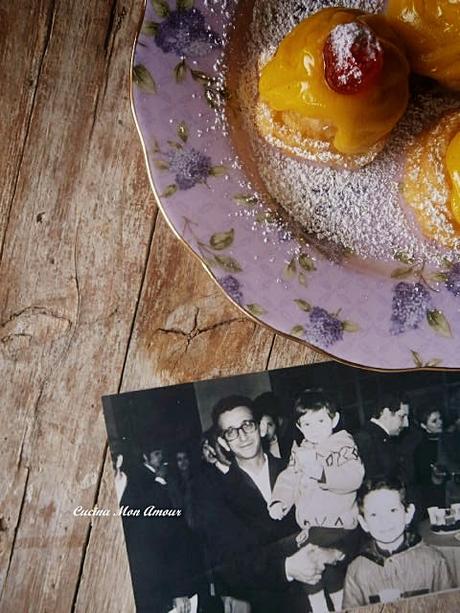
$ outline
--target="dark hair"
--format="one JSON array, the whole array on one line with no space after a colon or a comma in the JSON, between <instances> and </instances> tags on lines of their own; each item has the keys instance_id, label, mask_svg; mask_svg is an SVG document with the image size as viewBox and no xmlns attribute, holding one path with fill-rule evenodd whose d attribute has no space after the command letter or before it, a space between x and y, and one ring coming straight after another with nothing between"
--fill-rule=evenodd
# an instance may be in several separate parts
<instances>
[{"instance_id":1,"label":"dark hair","mask_svg":"<svg viewBox=\"0 0 460 613\"><path fill-rule=\"evenodd\" d=\"M417 407L416 415L417 419L420 424L426 424L428 419L431 414L436 412L442 414L440 409L435 402L425 401Z\"/></svg>"},{"instance_id":2,"label":"dark hair","mask_svg":"<svg viewBox=\"0 0 460 613\"><path fill-rule=\"evenodd\" d=\"M407 506L406 493L406 486L401 480L395 477L388 477L378 477L370 479L366 479L361 486L357 493L357 502L360 512L363 512L364 501L367 495L374 491L383 490L397 491L399 493L401 502L405 508Z\"/></svg>"},{"instance_id":3,"label":"dark hair","mask_svg":"<svg viewBox=\"0 0 460 613\"><path fill-rule=\"evenodd\" d=\"M277 423L279 417L281 412L279 400L277 396L271 391L267 391L259 395L253 400L253 406L255 411L256 417L260 422L261 417L265 415L272 417Z\"/></svg>"},{"instance_id":4,"label":"dark hair","mask_svg":"<svg viewBox=\"0 0 460 613\"><path fill-rule=\"evenodd\" d=\"M324 409L326 409L330 417L334 417L337 412L336 404L335 403L331 396L330 396L320 388L310 388L303 390L296 400L294 405L295 417L296 420L309 411L318 411Z\"/></svg>"},{"instance_id":5,"label":"dark hair","mask_svg":"<svg viewBox=\"0 0 460 613\"><path fill-rule=\"evenodd\" d=\"M378 397L379 398L371 417L378 418L382 415L384 409L387 408L393 413L396 413L401 407L401 396L393 392L387 392Z\"/></svg>"},{"instance_id":6,"label":"dark hair","mask_svg":"<svg viewBox=\"0 0 460 613\"><path fill-rule=\"evenodd\" d=\"M214 426L218 428L218 423L220 416L224 413L232 410L237 407L245 407L251 410L253 418L257 420L257 416L256 416L253 403L251 399L245 396L239 395L232 395L219 400L213 408L212 413L212 421Z\"/></svg>"}]
</instances>

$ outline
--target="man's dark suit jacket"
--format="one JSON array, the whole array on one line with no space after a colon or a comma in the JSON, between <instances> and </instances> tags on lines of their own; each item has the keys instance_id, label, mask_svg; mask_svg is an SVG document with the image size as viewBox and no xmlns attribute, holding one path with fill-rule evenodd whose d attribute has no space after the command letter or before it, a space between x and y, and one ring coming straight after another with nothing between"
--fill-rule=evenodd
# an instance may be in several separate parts
<instances>
[{"instance_id":1,"label":"man's dark suit jacket","mask_svg":"<svg viewBox=\"0 0 460 613\"><path fill-rule=\"evenodd\" d=\"M397 437L392 437L382 428L374 422L368 421L358 433L354 434L354 438L358 448L359 453L365 469L365 478L390 477L395 477L402 478L401 452Z\"/></svg>"},{"instance_id":2,"label":"man's dark suit jacket","mask_svg":"<svg viewBox=\"0 0 460 613\"><path fill-rule=\"evenodd\" d=\"M121 506L127 505L132 509L140 509L141 516L123 516L123 522L137 611L144 613L162 613L172 609L172 601L174 597L191 595L196 592L203 569L200 560L200 552L192 535L186 524L184 516L172 517L144 516L143 512L149 506L154 505L156 509L174 509L168 489L168 485L163 485L155 480L155 474L142 465L129 473L127 486L120 503Z\"/></svg>"},{"instance_id":3,"label":"man's dark suit jacket","mask_svg":"<svg viewBox=\"0 0 460 613\"><path fill-rule=\"evenodd\" d=\"M272 520L269 515L266 502L259 490L248 474L233 463L227 475L219 475L218 486L211 489L202 498L201 507L203 532L209 556L212 562L214 574L221 580L223 593L248 600L252 606L252 613L268 613L286 610L293 613L295 609L289 605L289 595L293 586L288 582L285 572L285 558L296 551L295 537L299 531L292 512L281 521ZM273 488L277 477L286 465L284 461L267 454L271 487ZM307 610L305 601L303 611Z\"/></svg>"}]
</instances>

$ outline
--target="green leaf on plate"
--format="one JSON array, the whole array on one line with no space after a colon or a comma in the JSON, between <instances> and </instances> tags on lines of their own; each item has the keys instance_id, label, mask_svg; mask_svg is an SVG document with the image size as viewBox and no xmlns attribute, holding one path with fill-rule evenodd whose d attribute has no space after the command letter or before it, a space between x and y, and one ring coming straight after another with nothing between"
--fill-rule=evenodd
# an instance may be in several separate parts
<instances>
[{"instance_id":1,"label":"green leaf on plate","mask_svg":"<svg viewBox=\"0 0 460 613\"><path fill-rule=\"evenodd\" d=\"M360 330L360 327L356 324L350 321L346 320L345 319L342 323L344 332L349 332L351 333L356 332Z\"/></svg>"},{"instance_id":2,"label":"green leaf on plate","mask_svg":"<svg viewBox=\"0 0 460 613\"><path fill-rule=\"evenodd\" d=\"M402 263L407 264L411 264L414 262L414 258L410 256L406 253L402 251L397 251L394 256L396 260L400 261Z\"/></svg>"},{"instance_id":3,"label":"green leaf on plate","mask_svg":"<svg viewBox=\"0 0 460 613\"><path fill-rule=\"evenodd\" d=\"M143 24L141 32L145 35L151 36L155 36L158 30L159 24L153 21L147 21Z\"/></svg>"},{"instance_id":4,"label":"green leaf on plate","mask_svg":"<svg viewBox=\"0 0 460 613\"><path fill-rule=\"evenodd\" d=\"M411 275L413 271L413 270L412 266L408 268L397 268L391 273L391 277L394 278L403 278L407 277Z\"/></svg>"},{"instance_id":5,"label":"green leaf on plate","mask_svg":"<svg viewBox=\"0 0 460 613\"><path fill-rule=\"evenodd\" d=\"M255 195L245 194L240 193L233 196L233 198L238 205L242 205L250 207L252 207L258 204L258 199Z\"/></svg>"},{"instance_id":6,"label":"green leaf on plate","mask_svg":"<svg viewBox=\"0 0 460 613\"><path fill-rule=\"evenodd\" d=\"M194 2L194 0L177 0L176 6L178 11L179 10L187 10L193 8Z\"/></svg>"},{"instance_id":7,"label":"green leaf on plate","mask_svg":"<svg viewBox=\"0 0 460 613\"><path fill-rule=\"evenodd\" d=\"M436 281L441 282L445 282L448 280L449 276L449 274L445 272L437 272L430 275L430 279Z\"/></svg>"},{"instance_id":8,"label":"green leaf on plate","mask_svg":"<svg viewBox=\"0 0 460 613\"><path fill-rule=\"evenodd\" d=\"M302 299L294 299L294 301L299 308L304 311L307 312L311 311L311 305L306 301Z\"/></svg>"},{"instance_id":9,"label":"green leaf on plate","mask_svg":"<svg viewBox=\"0 0 460 613\"><path fill-rule=\"evenodd\" d=\"M305 273L302 271L301 270L298 274L298 281L302 286L307 287L308 283L307 277Z\"/></svg>"},{"instance_id":10,"label":"green leaf on plate","mask_svg":"<svg viewBox=\"0 0 460 613\"><path fill-rule=\"evenodd\" d=\"M301 267L305 270L309 272L316 270L316 268L314 262L311 257L303 253L299 255L298 261Z\"/></svg>"},{"instance_id":11,"label":"green leaf on plate","mask_svg":"<svg viewBox=\"0 0 460 613\"><path fill-rule=\"evenodd\" d=\"M141 89L149 93L156 93L157 90L155 82L152 76L146 67L141 64L139 64L133 67L133 82Z\"/></svg>"},{"instance_id":12,"label":"green leaf on plate","mask_svg":"<svg viewBox=\"0 0 460 613\"><path fill-rule=\"evenodd\" d=\"M211 83L212 82L212 78L205 73L197 70L191 69L191 74L193 79L198 82L202 84L207 85Z\"/></svg>"},{"instance_id":13,"label":"green leaf on plate","mask_svg":"<svg viewBox=\"0 0 460 613\"><path fill-rule=\"evenodd\" d=\"M288 264L284 269L283 273L283 277L287 280L291 279L295 276L296 272L296 262L295 257L293 257Z\"/></svg>"},{"instance_id":14,"label":"green leaf on plate","mask_svg":"<svg viewBox=\"0 0 460 613\"><path fill-rule=\"evenodd\" d=\"M290 331L290 335L301 338L304 334L304 327L300 325L295 325Z\"/></svg>"},{"instance_id":15,"label":"green leaf on plate","mask_svg":"<svg viewBox=\"0 0 460 613\"><path fill-rule=\"evenodd\" d=\"M176 82L181 82L185 79L187 72L187 66L184 58L175 66L174 71L174 73Z\"/></svg>"},{"instance_id":16,"label":"green leaf on plate","mask_svg":"<svg viewBox=\"0 0 460 613\"><path fill-rule=\"evenodd\" d=\"M237 260L230 256L216 255L215 258L216 261L221 268L228 272L240 272L243 270Z\"/></svg>"},{"instance_id":17,"label":"green leaf on plate","mask_svg":"<svg viewBox=\"0 0 460 613\"><path fill-rule=\"evenodd\" d=\"M170 140L167 141L167 142L170 147L177 149L182 149L183 147L184 146L180 143Z\"/></svg>"},{"instance_id":18,"label":"green leaf on plate","mask_svg":"<svg viewBox=\"0 0 460 613\"><path fill-rule=\"evenodd\" d=\"M440 310L435 309L433 310L429 310L426 315L428 323L433 330L440 335L447 338L453 337L452 336L450 325L445 316Z\"/></svg>"},{"instance_id":19,"label":"green leaf on plate","mask_svg":"<svg viewBox=\"0 0 460 613\"><path fill-rule=\"evenodd\" d=\"M443 360L438 358L434 358L426 363L426 367L434 367L438 366L443 363L442 362Z\"/></svg>"},{"instance_id":20,"label":"green leaf on plate","mask_svg":"<svg viewBox=\"0 0 460 613\"><path fill-rule=\"evenodd\" d=\"M155 167L160 170L165 170L169 169L169 164L167 161L160 159L155 159L154 162Z\"/></svg>"},{"instance_id":21,"label":"green leaf on plate","mask_svg":"<svg viewBox=\"0 0 460 613\"><path fill-rule=\"evenodd\" d=\"M233 243L234 239L234 230L233 228L226 232L215 233L210 237L209 243L212 248L216 250L222 250L227 248Z\"/></svg>"},{"instance_id":22,"label":"green leaf on plate","mask_svg":"<svg viewBox=\"0 0 460 613\"><path fill-rule=\"evenodd\" d=\"M180 122L177 128L177 134L180 139L185 143L187 142L188 138L188 129L186 124L184 121Z\"/></svg>"},{"instance_id":23,"label":"green leaf on plate","mask_svg":"<svg viewBox=\"0 0 460 613\"><path fill-rule=\"evenodd\" d=\"M423 361L421 357L417 351L411 350L412 357L415 365L417 368L423 367Z\"/></svg>"},{"instance_id":24,"label":"green leaf on plate","mask_svg":"<svg viewBox=\"0 0 460 613\"><path fill-rule=\"evenodd\" d=\"M172 185L167 186L165 190L161 195L163 197L169 197L176 193L177 189L178 189L176 185L174 184L170 184Z\"/></svg>"},{"instance_id":25,"label":"green leaf on plate","mask_svg":"<svg viewBox=\"0 0 460 613\"><path fill-rule=\"evenodd\" d=\"M228 169L223 165L217 165L210 168L210 175L216 177L224 175L228 172Z\"/></svg>"},{"instance_id":26,"label":"green leaf on plate","mask_svg":"<svg viewBox=\"0 0 460 613\"><path fill-rule=\"evenodd\" d=\"M247 304L245 308L253 315L257 317L259 317L265 314L267 312L266 311L263 307L256 303L251 303L253 304Z\"/></svg>"},{"instance_id":27,"label":"green leaf on plate","mask_svg":"<svg viewBox=\"0 0 460 613\"><path fill-rule=\"evenodd\" d=\"M205 264L206 264L211 268L212 268L217 265L217 264L214 258L204 258L203 260Z\"/></svg>"},{"instance_id":28,"label":"green leaf on plate","mask_svg":"<svg viewBox=\"0 0 460 613\"><path fill-rule=\"evenodd\" d=\"M152 4L153 7L155 11L159 16L164 18L168 16L170 12L170 9L168 4L166 0L151 0Z\"/></svg>"}]
</instances>

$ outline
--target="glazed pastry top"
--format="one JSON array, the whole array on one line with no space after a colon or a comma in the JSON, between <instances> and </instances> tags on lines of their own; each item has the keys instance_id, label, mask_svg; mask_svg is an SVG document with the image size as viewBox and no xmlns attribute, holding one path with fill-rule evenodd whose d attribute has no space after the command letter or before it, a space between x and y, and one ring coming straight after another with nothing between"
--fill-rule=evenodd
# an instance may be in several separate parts
<instances>
[{"instance_id":1,"label":"glazed pastry top","mask_svg":"<svg viewBox=\"0 0 460 613\"><path fill-rule=\"evenodd\" d=\"M455 110L446 114L439 120L420 133L411 145L407 148L402 193L406 203L414 209L423 234L448 248L458 248L460 235L460 198L460 110Z\"/></svg>"},{"instance_id":2,"label":"glazed pastry top","mask_svg":"<svg viewBox=\"0 0 460 613\"><path fill-rule=\"evenodd\" d=\"M446 170L451 186L450 207L453 217L459 226L460 229L460 131L455 134L449 144L446 153Z\"/></svg>"},{"instance_id":3,"label":"glazed pastry top","mask_svg":"<svg viewBox=\"0 0 460 613\"><path fill-rule=\"evenodd\" d=\"M402 37L407 47L412 68L416 73L434 78L449 88L460 90L460 0L388 0L386 13L392 25Z\"/></svg>"},{"instance_id":4,"label":"glazed pastry top","mask_svg":"<svg viewBox=\"0 0 460 613\"><path fill-rule=\"evenodd\" d=\"M274 111L291 111L304 117L321 121L328 132L333 128L333 145L340 153L349 154L364 152L390 132L405 111L408 100L408 81L409 67L403 47L383 15L373 15L350 9L330 8L318 12L304 20L282 40L274 56L262 69L259 84L259 97Z\"/></svg>"}]
</instances>

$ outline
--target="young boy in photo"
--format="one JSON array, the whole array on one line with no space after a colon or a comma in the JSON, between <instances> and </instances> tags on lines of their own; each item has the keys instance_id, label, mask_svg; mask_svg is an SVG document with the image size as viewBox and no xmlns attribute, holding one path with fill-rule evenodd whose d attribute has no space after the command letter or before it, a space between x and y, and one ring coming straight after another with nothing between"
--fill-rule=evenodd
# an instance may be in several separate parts
<instances>
[{"instance_id":1,"label":"young boy in photo","mask_svg":"<svg viewBox=\"0 0 460 613\"><path fill-rule=\"evenodd\" d=\"M361 527L371 536L359 555L355 558L348 568L346 576L344 592L344 607L354 607L379 602L389 602L402 598L450 589L454 586L446 561L439 551L425 544L418 535L410 532L408 528L415 511L414 504L406 504L406 491L404 486L398 479L376 479L366 481L358 493L358 502L360 511L359 520Z\"/></svg>"},{"instance_id":2,"label":"young boy in photo","mask_svg":"<svg viewBox=\"0 0 460 613\"><path fill-rule=\"evenodd\" d=\"M270 516L274 519L282 519L295 504L296 520L302 531L297 539L299 547L307 543L325 547L334 547L344 553L343 561L335 566L327 566L320 582L312 586L304 586L313 613L329 611L325 593L326 589L335 610L341 610L346 566L356 547L358 519L358 509L355 495L363 480L364 471L353 437L344 430L334 432L340 417L333 401L321 390L305 390L295 402L296 424L303 436L301 445L294 443L288 467L280 474L275 484L269 509Z\"/></svg>"}]
</instances>

